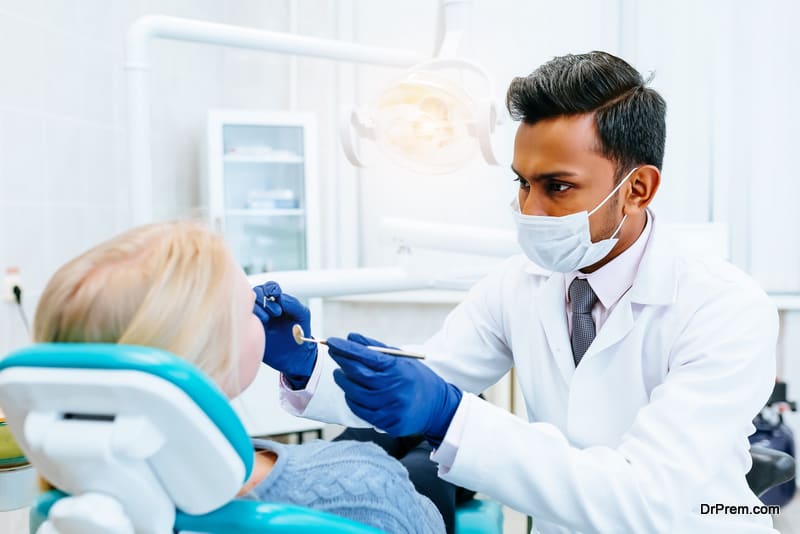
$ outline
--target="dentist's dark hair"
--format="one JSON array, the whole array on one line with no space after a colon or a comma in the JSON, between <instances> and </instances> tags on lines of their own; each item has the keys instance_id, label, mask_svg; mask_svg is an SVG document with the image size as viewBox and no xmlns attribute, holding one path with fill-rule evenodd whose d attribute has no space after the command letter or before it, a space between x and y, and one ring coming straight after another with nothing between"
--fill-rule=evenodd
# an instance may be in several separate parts
<instances>
[{"instance_id":1,"label":"dentist's dark hair","mask_svg":"<svg viewBox=\"0 0 800 534\"><path fill-rule=\"evenodd\" d=\"M617 180L622 179L633 166L648 164L662 169L666 132L666 103L659 93L647 86L649 79L645 80L638 71L622 59L605 52L594 51L589 53L556 57L541 66L528 76L513 78L507 93L506 104L513 119L530 124L556 117L593 113L599 144L598 151L617 165Z\"/></svg>"}]
</instances>

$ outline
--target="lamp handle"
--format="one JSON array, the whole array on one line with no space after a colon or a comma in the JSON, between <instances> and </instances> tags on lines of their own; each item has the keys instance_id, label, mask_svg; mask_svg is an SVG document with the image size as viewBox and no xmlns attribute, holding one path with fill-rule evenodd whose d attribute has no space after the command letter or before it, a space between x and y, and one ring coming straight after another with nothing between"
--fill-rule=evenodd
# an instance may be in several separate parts
<instances>
[{"instance_id":1,"label":"lamp handle","mask_svg":"<svg viewBox=\"0 0 800 534\"><path fill-rule=\"evenodd\" d=\"M359 129L369 137L373 138L372 132L363 125L359 120L357 110L351 109L343 114L339 123L339 129L341 144L344 152L347 159L353 166L361 168L366 167L362 159L358 153L355 143L355 130Z\"/></svg>"}]
</instances>

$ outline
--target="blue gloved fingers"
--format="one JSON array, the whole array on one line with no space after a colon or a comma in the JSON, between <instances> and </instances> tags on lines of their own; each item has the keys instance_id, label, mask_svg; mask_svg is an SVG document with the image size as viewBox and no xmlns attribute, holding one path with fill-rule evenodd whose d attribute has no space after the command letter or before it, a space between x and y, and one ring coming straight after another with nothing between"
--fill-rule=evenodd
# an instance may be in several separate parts
<instances>
[{"instance_id":1,"label":"blue gloved fingers","mask_svg":"<svg viewBox=\"0 0 800 534\"><path fill-rule=\"evenodd\" d=\"M282 294L282 290L280 286L277 282L273 281L269 281L256 287L260 287L268 297L278 297Z\"/></svg>"},{"instance_id":2,"label":"blue gloved fingers","mask_svg":"<svg viewBox=\"0 0 800 534\"><path fill-rule=\"evenodd\" d=\"M258 303L254 303L253 312L258 318L262 323L266 323L270 320L270 316Z\"/></svg>"},{"instance_id":3,"label":"blue gloved fingers","mask_svg":"<svg viewBox=\"0 0 800 534\"><path fill-rule=\"evenodd\" d=\"M366 337L359 333L352 332L347 335L347 340L367 346L376 346L388 348L392 348L396 349L398 347L392 347L372 338Z\"/></svg>"},{"instance_id":4,"label":"blue gloved fingers","mask_svg":"<svg viewBox=\"0 0 800 534\"><path fill-rule=\"evenodd\" d=\"M338 360L334 355L334 359L340 365L340 369L352 382L365 389L371 391L381 390L386 391L395 381L394 377L390 376L386 376L386 372L372 370L364 366L358 362L350 361L343 359Z\"/></svg>"},{"instance_id":5,"label":"blue gloved fingers","mask_svg":"<svg viewBox=\"0 0 800 534\"><path fill-rule=\"evenodd\" d=\"M295 324L300 324L306 336L310 337L310 312L292 296L284 294L278 283L269 281L253 288L256 298L254 313L264 325L266 341L262 361L266 364L282 373L293 389L299 389L306 386L315 364L317 356L317 346L313 343L305 343L298 345L294 340L292 330Z\"/></svg>"},{"instance_id":6,"label":"blue gloved fingers","mask_svg":"<svg viewBox=\"0 0 800 534\"><path fill-rule=\"evenodd\" d=\"M372 409L385 408L392 402L387 403L386 397L390 388L382 388L374 383L363 383L356 377L349 375L344 371L337 368L334 372L334 380L339 387L345 392L346 397L364 407Z\"/></svg>"},{"instance_id":7,"label":"blue gloved fingers","mask_svg":"<svg viewBox=\"0 0 800 534\"><path fill-rule=\"evenodd\" d=\"M370 391L374 391L387 388L389 384L386 377L380 372L377 372L364 367L357 363L351 366L346 365L339 367L342 371L349 379L360 387Z\"/></svg>"},{"instance_id":8,"label":"blue gloved fingers","mask_svg":"<svg viewBox=\"0 0 800 534\"><path fill-rule=\"evenodd\" d=\"M359 373L363 367L376 371L384 371L396 365L397 361L397 357L383 354L366 348L364 345L339 338L333 337L327 339L329 353L340 366L348 374L355 373Z\"/></svg>"},{"instance_id":9,"label":"blue gloved fingers","mask_svg":"<svg viewBox=\"0 0 800 534\"><path fill-rule=\"evenodd\" d=\"M267 313L271 317L276 317L280 316L282 312L281 307L276 300L281 295L280 288L275 282L268 282L267 283L253 288L256 298L255 304Z\"/></svg>"},{"instance_id":10,"label":"blue gloved fingers","mask_svg":"<svg viewBox=\"0 0 800 534\"><path fill-rule=\"evenodd\" d=\"M386 411L387 406L380 398L378 392L368 392L351 381L340 369L336 369L333 374L334 380L345 393L345 399L349 407L354 414L378 428L394 435L402 435L401 420L393 411Z\"/></svg>"}]
</instances>

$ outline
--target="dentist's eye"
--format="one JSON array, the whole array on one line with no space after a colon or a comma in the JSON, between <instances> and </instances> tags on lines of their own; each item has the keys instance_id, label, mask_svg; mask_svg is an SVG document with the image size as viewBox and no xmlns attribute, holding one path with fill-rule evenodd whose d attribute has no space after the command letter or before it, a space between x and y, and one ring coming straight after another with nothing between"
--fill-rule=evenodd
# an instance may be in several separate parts
<instances>
[{"instance_id":1,"label":"dentist's eye","mask_svg":"<svg viewBox=\"0 0 800 534\"><path fill-rule=\"evenodd\" d=\"M512 180L518 182L519 184L520 189L524 189L526 190L530 189L530 184L525 180L518 176Z\"/></svg>"},{"instance_id":2,"label":"dentist's eye","mask_svg":"<svg viewBox=\"0 0 800 534\"><path fill-rule=\"evenodd\" d=\"M572 186L567 184L554 182L552 182L547 184L547 191L553 193L560 193L569 190Z\"/></svg>"}]
</instances>

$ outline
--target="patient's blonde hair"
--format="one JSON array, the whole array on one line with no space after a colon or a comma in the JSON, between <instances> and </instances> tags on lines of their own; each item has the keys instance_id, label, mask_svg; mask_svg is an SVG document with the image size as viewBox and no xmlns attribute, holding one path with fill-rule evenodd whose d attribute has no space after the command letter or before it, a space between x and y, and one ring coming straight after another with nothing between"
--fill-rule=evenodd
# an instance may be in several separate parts
<instances>
[{"instance_id":1,"label":"patient's blonde hair","mask_svg":"<svg viewBox=\"0 0 800 534\"><path fill-rule=\"evenodd\" d=\"M222 238L198 222L178 221L137 227L96 246L62 266L50 280L38 304L34 322L34 342L102 342L150 346L164 349L195 364L226 390L238 375L238 343L235 326L243 319L235 306L233 270L235 266Z\"/></svg>"}]
</instances>

